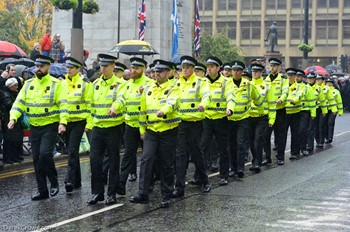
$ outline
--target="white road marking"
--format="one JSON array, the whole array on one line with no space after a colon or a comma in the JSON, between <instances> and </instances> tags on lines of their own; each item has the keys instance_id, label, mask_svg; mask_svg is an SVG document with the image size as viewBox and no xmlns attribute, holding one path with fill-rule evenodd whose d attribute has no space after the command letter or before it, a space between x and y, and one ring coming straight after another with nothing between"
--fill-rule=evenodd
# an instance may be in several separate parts
<instances>
[{"instance_id":1,"label":"white road marking","mask_svg":"<svg viewBox=\"0 0 350 232\"><path fill-rule=\"evenodd\" d=\"M31 232L40 232L50 230L54 228L56 228L63 225L68 224L72 222L76 221L89 217L103 212L116 208L123 206L123 204L114 204L116 205L109 206L96 211L91 212L86 214L81 215L77 217L66 220L61 222L55 223L51 225L43 227L37 230Z\"/></svg>"}]
</instances>

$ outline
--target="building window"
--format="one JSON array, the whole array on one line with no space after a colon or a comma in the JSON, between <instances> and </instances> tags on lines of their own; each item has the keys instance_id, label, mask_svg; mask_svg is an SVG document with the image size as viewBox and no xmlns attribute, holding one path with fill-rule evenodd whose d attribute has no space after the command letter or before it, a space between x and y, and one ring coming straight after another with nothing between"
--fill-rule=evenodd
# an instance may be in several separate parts
<instances>
[{"instance_id":1,"label":"building window","mask_svg":"<svg viewBox=\"0 0 350 232\"><path fill-rule=\"evenodd\" d=\"M317 3L317 7L320 8L327 8L327 4L328 6L327 2L329 1L325 0L318 0Z\"/></svg>"},{"instance_id":2,"label":"building window","mask_svg":"<svg viewBox=\"0 0 350 232\"><path fill-rule=\"evenodd\" d=\"M213 8L213 1L211 0L205 0L205 5L204 3L205 10L211 10L212 12Z\"/></svg>"},{"instance_id":3,"label":"building window","mask_svg":"<svg viewBox=\"0 0 350 232\"><path fill-rule=\"evenodd\" d=\"M210 35L212 35L212 22L201 22L201 31Z\"/></svg>"},{"instance_id":4,"label":"building window","mask_svg":"<svg viewBox=\"0 0 350 232\"><path fill-rule=\"evenodd\" d=\"M300 0L293 0L292 3L292 9L299 9L302 7L301 3L303 2Z\"/></svg>"},{"instance_id":5,"label":"building window","mask_svg":"<svg viewBox=\"0 0 350 232\"><path fill-rule=\"evenodd\" d=\"M304 37L304 22L302 21L291 21L291 39L298 39L302 40ZM308 34L308 39L312 38L311 37L311 27L312 21L309 21Z\"/></svg>"},{"instance_id":6,"label":"building window","mask_svg":"<svg viewBox=\"0 0 350 232\"><path fill-rule=\"evenodd\" d=\"M234 22L217 22L217 28L219 33L221 33L229 38L229 39L234 40L236 39L236 23Z\"/></svg>"},{"instance_id":7,"label":"building window","mask_svg":"<svg viewBox=\"0 0 350 232\"><path fill-rule=\"evenodd\" d=\"M317 25L316 29L316 38L319 39L327 39L325 40L332 39L337 39L338 35L338 22L335 20L331 21L317 21L316 24Z\"/></svg>"},{"instance_id":8,"label":"building window","mask_svg":"<svg viewBox=\"0 0 350 232\"><path fill-rule=\"evenodd\" d=\"M257 40L261 38L260 27L260 22L241 22L241 31L242 31L241 35L241 39L244 40Z\"/></svg>"},{"instance_id":9,"label":"building window","mask_svg":"<svg viewBox=\"0 0 350 232\"><path fill-rule=\"evenodd\" d=\"M331 1L329 0L329 8L338 8L338 1L334 1L334 0Z\"/></svg>"},{"instance_id":10,"label":"building window","mask_svg":"<svg viewBox=\"0 0 350 232\"><path fill-rule=\"evenodd\" d=\"M266 9L268 10L279 9L281 10L286 9L286 0L266 0ZM296 2L298 2L297 0Z\"/></svg>"},{"instance_id":11,"label":"building window","mask_svg":"<svg viewBox=\"0 0 350 232\"><path fill-rule=\"evenodd\" d=\"M266 9L268 10L277 8L275 7L276 5L276 0L266 0Z\"/></svg>"},{"instance_id":12,"label":"building window","mask_svg":"<svg viewBox=\"0 0 350 232\"><path fill-rule=\"evenodd\" d=\"M342 29L343 33L343 39L348 39L349 41L350 37L350 20L343 20L343 31Z\"/></svg>"},{"instance_id":13,"label":"building window","mask_svg":"<svg viewBox=\"0 0 350 232\"><path fill-rule=\"evenodd\" d=\"M278 0L277 3L277 9L286 9L286 0Z\"/></svg>"},{"instance_id":14,"label":"building window","mask_svg":"<svg viewBox=\"0 0 350 232\"><path fill-rule=\"evenodd\" d=\"M227 0L218 0L218 10L222 10L220 11L225 10L226 12L227 8Z\"/></svg>"},{"instance_id":15,"label":"building window","mask_svg":"<svg viewBox=\"0 0 350 232\"><path fill-rule=\"evenodd\" d=\"M237 10L237 0L228 0L228 9L231 10Z\"/></svg>"},{"instance_id":16,"label":"building window","mask_svg":"<svg viewBox=\"0 0 350 232\"><path fill-rule=\"evenodd\" d=\"M253 10L260 9L261 9L261 1L247 0L242 0L242 10L250 10L255 9Z\"/></svg>"},{"instance_id":17,"label":"building window","mask_svg":"<svg viewBox=\"0 0 350 232\"><path fill-rule=\"evenodd\" d=\"M350 7L350 0L344 0L344 8L349 7Z\"/></svg>"},{"instance_id":18,"label":"building window","mask_svg":"<svg viewBox=\"0 0 350 232\"><path fill-rule=\"evenodd\" d=\"M243 1L242 2L242 9L245 10L250 10L251 8L251 0L245 0Z\"/></svg>"}]
</instances>

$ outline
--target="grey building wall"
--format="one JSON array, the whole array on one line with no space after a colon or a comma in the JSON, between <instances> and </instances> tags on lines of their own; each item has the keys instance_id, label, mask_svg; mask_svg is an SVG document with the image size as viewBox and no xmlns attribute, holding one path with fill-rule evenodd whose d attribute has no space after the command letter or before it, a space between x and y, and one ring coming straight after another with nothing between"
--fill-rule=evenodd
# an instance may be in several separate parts
<instances>
[{"instance_id":1,"label":"grey building wall","mask_svg":"<svg viewBox=\"0 0 350 232\"><path fill-rule=\"evenodd\" d=\"M118 0L97 0L100 8L100 12L94 15L83 14L84 46L90 53L87 63L89 66L96 57L98 53L107 52L117 43L118 33ZM171 59L172 37L172 30L171 13L173 6L173 0L146 0L146 24L145 41L151 43L160 54L144 58L149 61L155 59ZM192 55L193 9L193 0L189 1L178 1L178 5L179 25L180 29L179 36L179 47L178 54ZM121 0L120 41L134 39L138 39L138 32L139 22L137 17L140 0ZM61 34L61 38L66 46L66 50L70 48L71 38L72 16L72 11L61 11L54 11L53 18L52 34ZM127 63L130 57L126 55L120 54L120 61Z\"/></svg>"}]
</instances>

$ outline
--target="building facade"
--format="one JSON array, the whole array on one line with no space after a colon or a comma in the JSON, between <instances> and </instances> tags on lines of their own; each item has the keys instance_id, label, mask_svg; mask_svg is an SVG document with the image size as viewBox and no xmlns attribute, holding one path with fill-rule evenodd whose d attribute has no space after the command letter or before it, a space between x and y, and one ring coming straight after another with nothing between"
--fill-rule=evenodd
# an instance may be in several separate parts
<instances>
[{"instance_id":1,"label":"building facade","mask_svg":"<svg viewBox=\"0 0 350 232\"><path fill-rule=\"evenodd\" d=\"M84 48L88 50L90 54L87 63L89 66L96 57L98 53L105 53L111 50L117 43L119 30L120 32L120 41L134 39L138 39L138 32L139 26L138 13L140 5L140 0L97 0L100 8L100 12L93 15L83 14L84 44ZM173 0L146 0L146 22L145 41L150 42L160 55L148 56L143 57L149 61L156 59L171 59L173 29L171 19L171 14L173 7ZM177 7L179 19L179 29L178 54L192 55L192 31L193 20L189 20L189 15L192 15L193 7L192 1L178 1ZM59 11L54 11L53 18L52 34L61 34L61 38L65 44L67 49L70 49L71 39L72 17L72 11ZM120 54L120 61L127 64L130 56ZM118 29L118 1L120 1L120 28Z\"/></svg>"},{"instance_id":2,"label":"building facade","mask_svg":"<svg viewBox=\"0 0 350 232\"><path fill-rule=\"evenodd\" d=\"M265 41L269 28L273 21L277 21L278 31L278 44L275 49L281 52L286 66L301 67L303 53L297 48L303 41L304 0L199 0L201 20L201 31L209 34L224 33L245 51L247 59L262 57L271 48ZM350 0L309 0L309 41L314 47L313 51L309 53L309 65L318 65L325 66L332 63L339 63L341 55L350 54Z\"/></svg>"}]
</instances>

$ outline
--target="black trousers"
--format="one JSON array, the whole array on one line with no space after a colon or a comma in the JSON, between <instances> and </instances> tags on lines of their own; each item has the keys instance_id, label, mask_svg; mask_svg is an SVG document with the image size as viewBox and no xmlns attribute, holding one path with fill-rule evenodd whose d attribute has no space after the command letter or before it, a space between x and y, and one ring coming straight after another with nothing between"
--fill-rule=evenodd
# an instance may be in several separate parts
<instances>
[{"instance_id":1,"label":"black trousers","mask_svg":"<svg viewBox=\"0 0 350 232\"><path fill-rule=\"evenodd\" d=\"M300 119L299 132L300 151L305 151L307 150L308 136L308 130L311 118L310 111L308 110L304 110L300 112Z\"/></svg>"},{"instance_id":2,"label":"black trousers","mask_svg":"<svg viewBox=\"0 0 350 232\"><path fill-rule=\"evenodd\" d=\"M125 128L124 139L125 150L121 165L120 182L125 184L127 180L129 173L136 173L137 159L137 150L139 145L142 141L140 137L139 127L132 127L128 125L127 124Z\"/></svg>"},{"instance_id":3,"label":"black trousers","mask_svg":"<svg viewBox=\"0 0 350 232\"><path fill-rule=\"evenodd\" d=\"M268 117L266 114L265 116L259 117L250 117L250 126L251 130L250 135L250 146L252 154L253 159L252 162L253 166L261 166L262 160L262 156L264 144L264 139L266 128L268 125Z\"/></svg>"},{"instance_id":4,"label":"black trousers","mask_svg":"<svg viewBox=\"0 0 350 232\"><path fill-rule=\"evenodd\" d=\"M104 195L104 187L102 165L103 158L105 154L105 150L107 152L109 159L108 191L107 193L110 197L110 195L115 195L119 186L119 175L120 157L119 150L121 135L121 125L105 128L94 127L92 131L90 148L91 170L91 182L92 194L97 194Z\"/></svg>"},{"instance_id":5,"label":"black trousers","mask_svg":"<svg viewBox=\"0 0 350 232\"><path fill-rule=\"evenodd\" d=\"M153 163L156 156L157 156L160 162L160 167L161 193L163 200L170 200L173 189L174 183L174 166L176 154L177 138L178 128L174 128L163 132L156 132L149 130L146 131L144 140L144 144L143 153L141 159L140 167L139 184L139 193L147 195L149 194L149 187L152 181L153 177Z\"/></svg>"},{"instance_id":6,"label":"black trousers","mask_svg":"<svg viewBox=\"0 0 350 232\"><path fill-rule=\"evenodd\" d=\"M277 153L276 157L280 160L284 160L284 152L285 154L284 147L285 135L286 125L285 121L286 115L285 108L277 110L275 123L273 127L267 127L266 132L265 143L264 148L266 155L266 159L271 159L271 136L273 129L275 132L275 140L277 148Z\"/></svg>"},{"instance_id":7,"label":"black trousers","mask_svg":"<svg viewBox=\"0 0 350 232\"><path fill-rule=\"evenodd\" d=\"M30 138L31 145L35 172L38 189L39 193L48 193L46 176L50 182L52 187L58 187L58 179L52 152L55 146L57 139L57 135L58 127L59 123L53 123L48 125L42 126L30 126L31 135Z\"/></svg>"},{"instance_id":8,"label":"black trousers","mask_svg":"<svg viewBox=\"0 0 350 232\"><path fill-rule=\"evenodd\" d=\"M301 115L299 111L298 113L288 114L286 114L286 128L284 138L285 138L284 143L284 151L286 147L287 137L289 127L290 127L291 133L291 155L298 156L300 156L300 140L299 136L300 124L300 119Z\"/></svg>"},{"instance_id":9,"label":"black trousers","mask_svg":"<svg viewBox=\"0 0 350 232\"><path fill-rule=\"evenodd\" d=\"M247 149L247 145L249 142L250 126L250 122L249 118L248 118L238 121L229 121L229 128L228 126L229 132L228 136L229 144L229 150L231 161L231 170L235 172L236 174L239 170L244 172L245 166L245 158L247 155L248 150Z\"/></svg>"},{"instance_id":10,"label":"black trousers","mask_svg":"<svg viewBox=\"0 0 350 232\"><path fill-rule=\"evenodd\" d=\"M324 123L325 121L324 125L323 130L324 128L324 138L328 141L332 141L333 139L334 134L334 130L335 122L337 114L332 114L334 113L330 110L329 110L325 118Z\"/></svg>"},{"instance_id":11,"label":"black trousers","mask_svg":"<svg viewBox=\"0 0 350 232\"><path fill-rule=\"evenodd\" d=\"M202 149L206 162L208 158L210 150L210 147L212 143L213 136L215 136L216 141L220 158L220 178L228 178L229 172L229 165L228 142L228 120L225 116L225 118L213 120L209 119L204 119L203 125Z\"/></svg>"},{"instance_id":12,"label":"black trousers","mask_svg":"<svg viewBox=\"0 0 350 232\"><path fill-rule=\"evenodd\" d=\"M175 188L179 191L184 191L185 187L185 181L189 158L187 150L191 152L192 157L196 170L196 177L201 183L206 184L209 182L207 173L206 163L201 148L201 141L203 129L203 125L202 121L196 122L190 122L182 121L179 126L178 136L177 140L178 142L176 150L176 179Z\"/></svg>"},{"instance_id":13,"label":"black trousers","mask_svg":"<svg viewBox=\"0 0 350 232\"><path fill-rule=\"evenodd\" d=\"M65 180L65 183L70 183L74 185L72 186L81 186L81 175L79 155L79 151L81 139L83 135L86 124L86 120L80 120L82 121L70 122L67 125L66 134L66 138L68 150L68 169Z\"/></svg>"},{"instance_id":14,"label":"black trousers","mask_svg":"<svg viewBox=\"0 0 350 232\"><path fill-rule=\"evenodd\" d=\"M318 108L316 112L317 112L317 115L315 121L315 139L317 144L324 144L324 129L323 129L325 122L326 117L322 115L322 111L321 108Z\"/></svg>"}]
</instances>

